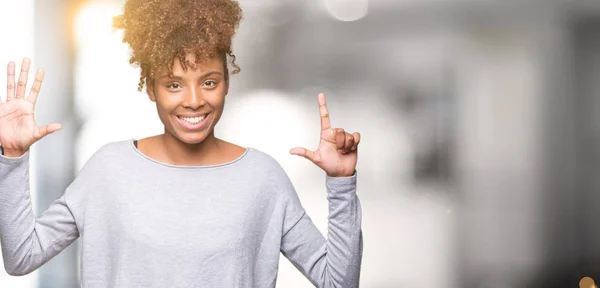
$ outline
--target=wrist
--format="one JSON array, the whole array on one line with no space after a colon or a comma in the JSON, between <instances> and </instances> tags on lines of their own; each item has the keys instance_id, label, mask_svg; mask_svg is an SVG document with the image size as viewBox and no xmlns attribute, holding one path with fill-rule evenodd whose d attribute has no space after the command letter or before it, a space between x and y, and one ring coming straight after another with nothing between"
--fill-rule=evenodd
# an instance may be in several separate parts
<instances>
[{"instance_id":1,"label":"wrist","mask_svg":"<svg viewBox=\"0 0 600 288\"><path fill-rule=\"evenodd\" d=\"M350 172L340 172L342 173L332 174L326 173L327 176L331 178L335 178L350 177L355 175L356 171L357 170L354 170Z\"/></svg>"},{"instance_id":2,"label":"wrist","mask_svg":"<svg viewBox=\"0 0 600 288\"><path fill-rule=\"evenodd\" d=\"M26 152L26 150L4 148L3 148L2 149L2 155L6 156L7 157L15 158L23 156Z\"/></svg>"}]
</instances>

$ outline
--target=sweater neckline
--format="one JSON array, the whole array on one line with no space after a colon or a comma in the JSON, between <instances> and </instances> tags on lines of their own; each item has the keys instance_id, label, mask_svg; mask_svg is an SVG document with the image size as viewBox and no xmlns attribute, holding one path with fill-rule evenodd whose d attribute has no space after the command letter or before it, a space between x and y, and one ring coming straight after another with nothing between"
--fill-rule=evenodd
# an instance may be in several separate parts
<instances>
[{"instance_id":1,"label":"sweater neckline","mask_svg":"<svg viewBox=\"0 0 600 288\"><path fill-rule=\"evenodd\" d=\"M135 143L136 139L131 139L127 141L130 148L139 156L144 160L161 166L178 169L202 169L215 168L227 166L231 165L245 158L248 153L253 148L247 147L243 153L235 159L225 162L217 164L209 165L177 165L171 164L156 160L148 156L143 153L136 147Z\"/></svg>"}]
</instances>

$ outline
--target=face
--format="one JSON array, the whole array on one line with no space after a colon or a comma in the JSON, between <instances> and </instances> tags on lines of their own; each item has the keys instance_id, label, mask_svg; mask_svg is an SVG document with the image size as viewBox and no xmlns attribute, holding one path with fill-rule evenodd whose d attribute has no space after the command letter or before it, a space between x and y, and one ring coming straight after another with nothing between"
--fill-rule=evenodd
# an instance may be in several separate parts
<instances>
[{"instance_id":1,"label":"face","mask_svg":"<svg viewBox=\"0 0 600 288\"><path fill-rule=\"evenodd\" d=\"M196 65L195 70L190 67L185 72L178 59L173 62L173 78L169 77L167 70L161 71L157 76L148 86L148 94L151 100L156 103L159 116L165 127L165 133L178 139L186 144L196 144L211 136L215 125L222 115L225 97L228 92L228 84L226 80L223 63L219 58ZM193 54L189 54L186 59L193 64L195 59Z\"/></svg>"}]
</instances>

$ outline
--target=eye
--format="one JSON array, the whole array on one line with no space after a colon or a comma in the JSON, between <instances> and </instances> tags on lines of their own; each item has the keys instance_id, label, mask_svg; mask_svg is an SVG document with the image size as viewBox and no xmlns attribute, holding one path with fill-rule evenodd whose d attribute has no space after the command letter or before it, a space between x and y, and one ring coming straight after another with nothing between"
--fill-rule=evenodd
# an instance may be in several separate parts
<instances>
[{"instance_id":1,"label":"eye","mask_svg":"<svg viewBox=\"0 0 600 288\"><path fill-rule=\"evenodd\" d=\"M181 86L181 85L177 83L172 83L168 85L167 84L167 88L174 90L176 90L182 87Z\"/></svg>"},{"instance_id":2,"label":"eye","mask_svg":"<svg viewBox=\"0 0 600 288\"><path fill-rule=\"evenodd\" d=\"M209 88L212 88L216 86L218 84L214 81L211 80L204 82L204 85Z\"/></svg>"}]
</instances>

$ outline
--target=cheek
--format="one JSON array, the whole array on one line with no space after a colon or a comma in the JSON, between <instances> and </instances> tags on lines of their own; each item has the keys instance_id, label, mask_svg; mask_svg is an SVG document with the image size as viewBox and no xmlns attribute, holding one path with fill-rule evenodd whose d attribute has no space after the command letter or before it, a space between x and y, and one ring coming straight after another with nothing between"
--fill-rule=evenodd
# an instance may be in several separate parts
<instances>
[{"instance_id":1,"label":"cheek","mask_svg":"<svg viewBox=\"0 0 600 288\"><path fill-rule=\"evenodd\" d=\"M221 93L224 91L219 91L216 93L212 93L208 95L207 94L206 100L211 107L215 110L219 111L223 110L224 107L225 97L224 93Z\"/></svg>"},{"instance_id":2,"label":"cheek","mask_svg":"<svg viewBox=\"0 0 600 288\"><path fill-rule=\"evenodd\" d=\"M156 103L160 110L165 111L169 111L174 109L179 104L180 100L180 96L178 94L160 93L162 94L156 96Z\"/></svg>"},{"instance_id":3,"label":"cheek","mask_svg":"<svg viewBox=\"0 0 600 288\"><path fill-rule=\"evenodd\" d=\"M158 116L164 123L169 122L169 118L172 113L178 105L176 101L172 100L176 97L162 97L162 94L161 97L157 97L155 102L157 107Z\"/></svg>"}]
</instances>

